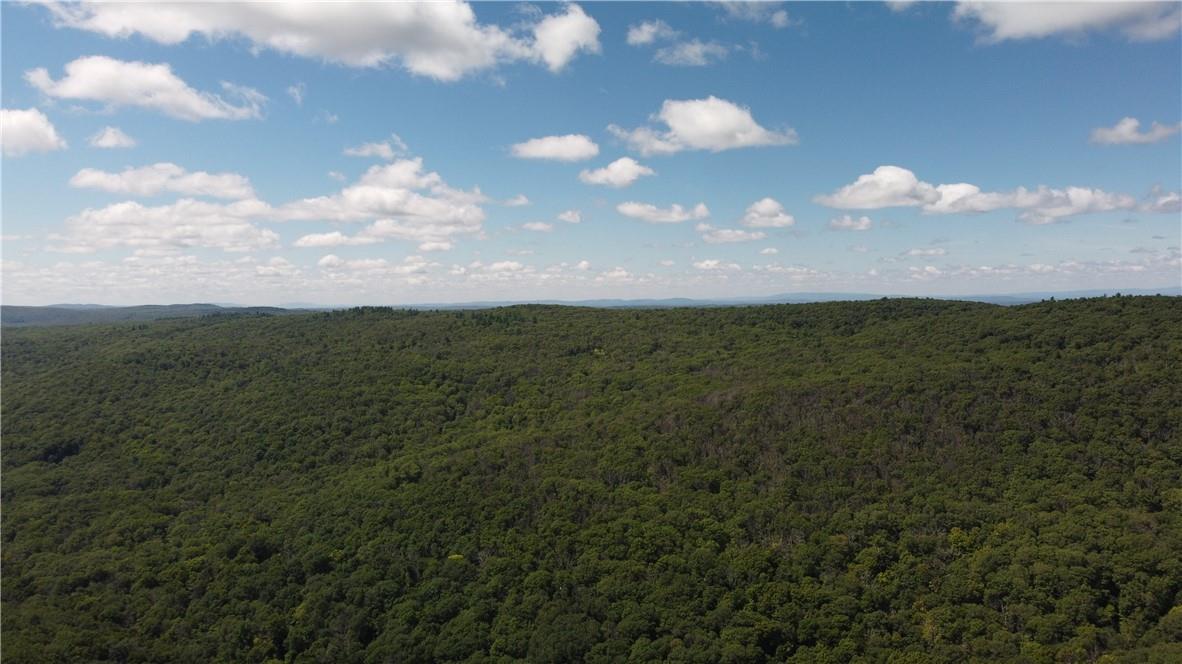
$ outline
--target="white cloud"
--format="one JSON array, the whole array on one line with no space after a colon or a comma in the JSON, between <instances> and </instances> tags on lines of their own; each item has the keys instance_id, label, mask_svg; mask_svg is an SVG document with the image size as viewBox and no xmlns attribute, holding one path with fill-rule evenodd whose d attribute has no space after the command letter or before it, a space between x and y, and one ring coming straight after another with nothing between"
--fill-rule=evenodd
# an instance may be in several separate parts
<instances>
[{"instance_id":1,"label":"white cloud","mask_svg":"<svg viewBox=\"0 0 1182 664\"><path fill-rule=\"evenodd\" d=\"M163 162L138 168L127 168L118 174L90 168L81 169L69 181L70 185L77 188L88 188L137 196L152 196L166 192L192 196L206 196L237 200L253 198L254 192L248 178L235 173L188 172L182 167L172 163Z\"/></svg>"},{"instance_id":2,"label":"white cloud","mask_svg":"<svg viewBox=\"0 0 1182 664\"><path fill-rule=\"evenodd\" d=\"M1177 213L1182 211L1182 195L1178 192L1170 192L1162 190L1159 186L1154 188L1144 202L1138 207L1142 211L1156 213Z\"/></svg>"},{"instance_id":3,"label":"white cloud","mask_svg":"<svg viewBox=\"0 0 1182 664\"><path fill-rule=\"evenodd\" d=\"M579 261L574 266L576 270L583 271L587 271L591 269L592 265L590 261L584 259Z\"/></svg>"},{"instance_id":4,"label":"white cloud","mask_svg":"<svg viewBox=\"0 0 1182 664\"><path fill-rule=\"evenodd\" d=\"M629 201L617 205L617 211L623 215L650 223L679 223L689 220L703 219L709 217L709 211L704 203L700 203L688 211L679 204L675 204L663 209L651 204Z\"/></svg>"},{"instance_id":5,"label":"white cloud","mask_svg":"<svg viewBox=\"0 0 1182 664\"><path fill-rule=\"evenodd\" d=\"M438 266L432 263L422 256L414 255L407 256L399 263L392 263L385 259L343 259L334 254L329 254L322 257L317 263L319 267L327 271L344 272L344 271L368 273L372 276L406 276L426 273L429 268Z\"/></svg>"},{"instance_id":6,"label":"white cloud","mask_svg":"<svg viewBox=\"0 0 1182 664\"><path fill-rule=\"evenodd\" d=\"M195 90L174 74L168 64L153 64L135 61L123 61L103 56L86 56L65 64L65 76L55 81L44 67L26 71L25 79L44 94L53 98L101 102L113 107L132 106L154 110L175 118L190 121L209 119L237 120L260 117L266 97L252 89L222 82L224 93L237 100L237 105L215 94Z\"/></svg>"},{"instance_id":7,"label":"white cloud","mask_svg":"<svg viewBox=\"0 0 1182 664\"><path fill-rule=\"evenodd\" d=\"M781 8L781 3L777 2L730 0L723 0L716 4L721 7L729 18L759 23L766 23L777 29L787 27L791 23L787 11Z\"/></svg>"},{"instance_id":8,"label":"white cloud","mask_svg":"<svg viewBox=\"0 0 1182 664\"><path fill-rule=\"evenodd\" d=\"M653 119L664 124L668 128L662 132L646 126L628 130L612 124L608 130L643 155L669 154L689 149L708 150L716 152L736 148L796 144L798 140L795 130L773 131L766 129L755 122L749 109L710 95L706 99L686 100L666 100Z\"/></svg>"},{"instance_id":9,"label":"white cloud","mask_svg":"<svg viewBox=\"0 0 1182 664\"><path fill-rule=\"evenodd\" d=\"M778 264L754 265L753 270L764 273L776 275L782 277L786 277L793 281L801 281L812 280L825 275L822 272L805 266L787 266Z\"/></svg>"},{"instance_id":10,"label":"white cloud","mask_svg":"<svg viewBox=\"0 0 1182 664\"><path fill-rule=\"evenodd\" d=\"M736 271L741 270L740 265L733 263L727 263L719 259L705 259L692 263L693 267L699 270L706 271Z\"/></svg>"},{"instance_id":11,"label":"white cloud","mask_svg":"<svg viewBox=\"0 0 1182 664\"><path fill-rule=\"evenodd\" d=\"M592 170L584 170L580 172L579 178L583 183L602 185L618 188L627 187L643 176L655 175L655 171L648 167L641 164L629 157L623 157L612 162L605 167Z\"/></svg>"},{"instance_id":12,"label":"white cloud","mask_svg":"<svg viewBox=\"0 0 1182 664\"><path fill-rule=\"evenodd\" d=\"M680 34L663 21L659 20L652 20L629 26L626 39L629 45L637 46L651 44L659 40L669 40L675 38Z\"/></svg>"},{"instance_id":13,"label":"white cloud","mask_svg":"<svg viewBox=\"0 0 1182 664\"><path fill-rule=\"evenodd\" d=\"M786 212L779 202L769 197L766 197L749 205L740 223L745 226L755 228L783 228L792 226L795 222L794 217Z\"/></svg>"},{"instance_id":14,"label":"white cloud","mask_svg":"<svg viewBox=\"0 0 1182 664\"><path fill-rule=\"evenodd\" d=\"M550 232L554 228L552 224L544 222L527 222L522 225L522 228L529 231L538 232Z\"/></svg>"},{"instance_id":15,"label":"white cloud","mask_svg":"<svg viewBox=\"0 0 1182 664\"><path fill-rule=\"evenodd\" d=\"M859 176L855 182L841 188L832 194L818 196L813 200L826 206L845 209L875 209L887 207L920 205L938 200L939 196L932 185L922 182L909 170L897 166L885 165L877 167L873 173Z\"/></svg>"},{"instance_id":16,"label":"white cloud","mask_svg":"<svg viewBox=\"0 0 1182 664\"><path fill-rule=\"evenodd\" d=\"M414 74L449 82L509 61L541 61L552 71L560 71L578 52L598 52L598 24L577 5L567 5L562 13L543 17L532 25L521 26L519 33L494 25L479 23L469 3L445 1L426 3L162 3L109 4L96 2L47 4L57 24L122 39L137 34L162 44L180 44L196 34L211 40L246 39L257 49L268 49L354 67L400 66Z\"/></svg>"},{"instance_id":17,"label":"white cloud","mask_svg":"<svg viewBox=\"0 0 1182 664\"><path fill-rule=\"evenodd\" d=\"M574 209L566 210L558 214L556 218L561 221L572 224L577 224L582 222L582 216L580 210Z\"/></svg>"},{"instance_id":18,"label":"white cloud","mask_svg":"<svg viewBox=\"0 0 1182 664\"><path fill-rule=\"evenodd\" d=\"M287 94L289 95L297 106L302 106L306 92L306 86L303 82L299 82L290 86L286 90Z\"/></svg>"},{"instance_id":19,"label":"white cloud","mask_svg":"<svg viewBox=\"0 0 1182 664\"><path fill-rule=\"evenodd\" d=\"M516 158L533 159L544 159L571 162L589 159L599 155L599 146L587 136L580 134L568 134L568 135L540 137L516 144L511 147L511 152Z\"/></svg>"},{"instance_id":20,"label":"white cloud","mask_svg":"<svg viewBox=\"0 0 1182 664\"><path fill-rule=\"evenodd\" d=\"M928 265L921 268L912 266L908 268L908 274L912 279L921 280L928 280L942 276L944 272L936 267Z\"/></svg>"},{"instance_id":21,"label":"white cloud","mask_svg":"<svg viewBox=\"0 0 1182 664\"><path fill-rule=\"evenodd\" d=\"M964 183L933 185L919 180L911 171L895 166L879 166L873 173L860 176L854 183L845 186L830 194L815 197L814 201L830 207L846 209L876 209L888 207L917 206L926 214L982 213L1002 209L1016 209L1021 211L1018 219L1033 224L1052 223L1076 215L1137 208L1136 200L1131 196L1094 189L1070 186L1061 190L1040 186L1032 191L1022 186L1010 192L983 192L975 185Z\"/></svg>"},{"instance_id":22,"label":"white cloud","mask_svg":"<svg viewBox=\"0 0 1182 664\"><path fill-rule=\"evenodd\" d=\"M578 52L600 53L598 37L600 28L597 22L586 14L578 5L568 4L564 14L557 14L545 17L534 28L534 50L552 73L563 69Z\"/></svg>"},{"instance_id":23,"label":"white cloud","mask_svg":"<svg viewBox=\"0 0 1182 664\"><path fill-rule=\"evenodd\" d=\"M360 236L349 237L338 231L305 235L294 241L294 246L303 248L318 247L352 246L373 244L380 241L380 238Z\"/></svg>"},{"instance_id":24,"label":"white cloud","mask_svg":"<svg viewBox=\"0 0 1182 664\"><path fill-rule=\"evenodd\" d=\"M328 254L319 259L318 266L325 268L337 268L344 265L344 260L333 254Z\"/></svg>"},{"instance_id":25,"label":"white cloud","mask_svg":"<svg viewBox=\"0 0 1182 664\"><path fill-rule=\"evenodd\" d=\"M832 218L828 223L828 227L835 230L862 231L870 230L872 226L872 221L868 216L854 217L850 215L843 215L843 216Z\"/></svg>"},{"instance_id":26,"label":"white cloud","mask_svg":"<svg viewBox=\"0 0 1182 664\"><path fill-rule=\"evenodd\" d=\"M107 126L89 138L88 142L92 147L108 149L125 148L130 148L136 146L137 142L117 127Z\"/></svg>"},{"instance_id":27,"label":"white cloud","mask_svg":"<svg viewBox=\"0 0 1182 664\"><path fill-rule=\"evenodd\" d=\"M629 281L634 277L629 271L622 267L617 266L610 270L602 272L598 275L597 280L604 281Z\"/></svg>"},{"instance_id":28,"label":"white cloud","mask_svg":"<svg viewBox=\"0 0 1182 664\"><path fill-rule=\"evenodd\" d=\"M328 171L327 174L328 177L339 182L344 182L347 178L344 174L338 171Z\"/></svg>"},{"instance_id":29,"label":"white cloud","mask_svg":"<svg viewBox=\"0 0 1182 664\"><path fill-rule=\"evenodd\" d=\"M527 267L518 261L496 261L486 267L487 271L492 272L520 272L525 270Z\"/></svg>"},{"instance_id":30,"label":"white cloud","mask_svg":"<svg viewBox=\"0 0 1182 664\"><path fill-rule=\"evenodd\" d=\"M1177 35L1182 23L1182 9L1174 2L959 2L952 15L958 20L975 23L982 30L982 39L990 44L1010 40L1042 38L1056 35L1079 36L1091 31L1118 30L1130 40L1139 41L1166 39Z\"/></svg>"},{"instance_id":31,"label":"white cloud","mask_svg":"<svg viewBox=\"0 0 1182 664\"><path fill-rule=\"evenodd\" d=\"M675 265L675 261L668 259L664 259L658 262L663 267L671 267Z\"/></svg>"},{"instance_id":32,"label":"white cloud","mask_svg":"<svg viewBox=\"0 0 1182 664\"><path fill-rule=\"evenodd\" d=\"M529 198L523 194L518 194L502 202L502 205L509 207L519 207L528 206L530 202Z\"/></svg>"},{"instance_id":33,"label":"white cloud","mask_svg":"<svg viewBox=\"0 0 1182 664\"><path fill-rule=\"evenodd\" d=\"M375 142L371 143L366 143L353 147L345 148L342 153L347 156L360 157L376 157L387 160L392 160L395 156L394 151L388 143L382 142Z\"/></svg>"},{"instance_id":34,"label":"white cloud","mask_svg":"<svg viewBox=\"0 0 1182 664\"><path fill-rule=\"evenodd\" d=\"M759 253L761 255L777 255L780 251L774 247L767 247L760 250Z\"/></svg>"},{"instance_id":35,"label":"white cloud","mask_svg":"<svg viewBox=\"0 0 1182 664\"><path fill-rule=\"evenodd\" d=\"M937 247L935 248L913 248L906 251L903 255L910 257L924 257L943 256L947 253L945 249Z\"/></svg>"},{"instance_id":36,"label":"white cloud","mask_svg":"<svg viewBox=\"0 0 1182 664\"><path fill-rule=\"evenodd\" d=\"M360 157L376 157L387 160L392 160L407 153L408 149L404 141L396 134L392 134L390 139L384 141L364 143L358 146L346 148L342 153L347 156Z\"/></svg>"},{"instance_id":37,"label":"white cloud","mask_svg":"<svg viewBox=\"0 0 1182 664\"><path fill-rule=\"evenodd\" d=\"M298 274L301 270L285 258L276 256L269 259L266 265L255 265L256 275L262 277L290 277Z\"/></svg>"},{"instance_id":38,"label":"white cloud","mask_svg":"<svg viewBox=\"0 0 1182 664\"><path fill-rule=\"evenodd\" d=\"M4 156L14 157L33 152L45 152L65 149L68 143L57 134L55 127L39 109L32 108L28 109L0 109L0 139Z\"/></svg>"},{"instance_id":39,"label":"white cloud","mask_svg":"<svg viewBox=\"0 0 1182 664\"><path fill-rule=\"evenodd\" d=\"M1153 121L1149 130L1141 133L1139 120L1131 117L1125 117L1110 128L1105 127L1097 128L1092 130L1090 139L1093 143L1109 145L1128 144L1147 144L1159 142L1182 130L1182 123L1171 125L1163 125Z\"/></svg>"},{"instance_id":40,"label":"white cloud","mask_svg":"<svg viewBox=\"0 0 1182 664\"><path fill-rule=\"evenodd\" d=\"M659 63L674 66L706 66L726 58L729 52L727 47L717 42L705 42L695 39L689 41L681 42L658 49L654 56L654 60Z\"/></svg>"},{"instance_id":41,"label":"white cloud","mask_svg":"<svg viewBox=\"0 0 1182 664\"><path fill-rule=\"evenodd\" d=\"M422 252L424 244L436 249L459 235L474 235L481 231L485 214L479 205L487 200L478 190L464 191L449 187L437 173L423 171L421 157L373 166L355 183L332 195L301 199L281 206L275 211L274 218L282 220L313 220L342 222L374 220L357 236L382 240L393 239L419 242Z\"/></svg>"},{"instance_id":42,"label":"white cloud","mask_svg":"<svg viewBox=\"0 0 1182 664\"><path fill-rule=\"evenodd\" d=\"M116 247L143 249L206 247L234 251L246 251L275 246L279 236L271 230L258 228L248 220L269 214L269 206L257 200L246 200L228 204L211 203L189 199L182 199L168 205L149 208L136 202L124 202L97 209L87 209L66 220L67 235L54 235L49 239L61 243L52 248L58 251L81 253Z\"/></svg>"},{"instance_id":43,"label":"white cloud","mask_svg":"<svg viewBox=\"0 0 1182 664\"><path fill-rule=\"evenodd\" d=\"M700 223L695 228L705 242L714 244L748 242L760 240L765 238L766 234L761 231L749 231L737 229L716 228L708 224Z\"/></svg>"}]
</instances>

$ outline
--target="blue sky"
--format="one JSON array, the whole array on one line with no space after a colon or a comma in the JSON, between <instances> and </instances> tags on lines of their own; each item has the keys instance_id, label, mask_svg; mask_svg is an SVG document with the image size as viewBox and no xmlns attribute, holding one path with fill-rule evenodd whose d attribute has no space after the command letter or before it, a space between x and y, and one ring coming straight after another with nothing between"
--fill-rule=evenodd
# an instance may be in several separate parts
<instances>
[{"instance_id":1,"label":"blue sky","mask_svg":"<svg viewBox=\"0 0 1182 664\"><path fill-rule=\"evenodd\" d=\"M3 298L8 304L190 302L384 304L505 299L740 296L825 291L947 295L1180 285L1182 65L1179 4L670 3L150 6L3 4Z\"/></svg>"}]
</instances>

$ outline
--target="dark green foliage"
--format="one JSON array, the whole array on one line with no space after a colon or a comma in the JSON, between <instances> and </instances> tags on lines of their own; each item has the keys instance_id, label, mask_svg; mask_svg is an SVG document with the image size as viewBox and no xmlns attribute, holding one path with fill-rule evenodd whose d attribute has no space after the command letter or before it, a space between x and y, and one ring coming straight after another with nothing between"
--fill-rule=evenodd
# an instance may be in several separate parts
<instances>
[{"instance_id":1,"label":"dark green foliage","mask_svg":"<svg viewBox=\"0 0 1182 664\"><path fill-rule=\"evenodd\" d=\"M133 661L138 662L666 661L695 662L1182 662L1182 299L1125 297L1015 306L908 300L719 309L605 310L530 306L468 312L420 313L373 308L297 316L193 319L130 325L5 330L3 342L3 651L5 662Z\"/></svg>"}]
</instances>

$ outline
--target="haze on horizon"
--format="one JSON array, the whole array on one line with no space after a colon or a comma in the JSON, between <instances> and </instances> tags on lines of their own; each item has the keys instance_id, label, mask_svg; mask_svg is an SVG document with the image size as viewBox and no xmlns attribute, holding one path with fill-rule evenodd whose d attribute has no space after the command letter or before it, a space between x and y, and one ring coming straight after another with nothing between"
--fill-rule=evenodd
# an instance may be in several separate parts
<instances>
[{"instance_id":1,"label":"haze on horizon","mask_svg":"<svg viewBox=\"0 0 1182 664\"><path fill-rule=\"evenodd\" d=\"M3 3L2 272L4 304L196 302L375 304L559 299L735 298L794 292L847 292L934 295L1170 288L1182 284L1182 7L1177 3L839 3L328 4L132 5Z\"/></svg>"}]
</instances>

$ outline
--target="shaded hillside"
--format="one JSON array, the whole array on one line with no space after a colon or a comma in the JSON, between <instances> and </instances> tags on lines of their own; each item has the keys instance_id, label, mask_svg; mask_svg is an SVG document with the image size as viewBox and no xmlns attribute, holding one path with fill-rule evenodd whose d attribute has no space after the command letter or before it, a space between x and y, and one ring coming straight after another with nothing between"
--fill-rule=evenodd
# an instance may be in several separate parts
<instances>
[{"instance_id":1,"label":"shaded hillside","mask_svg":"<svg viewBox=\"0 0 1182 664\"><path fill-rule=\"evenodd\" d=\"M172 320L139 325L9 329L3 334L3 642L5 662L388 662L417 661L954 662L1182 661L1182 299L1126 297L1018 306L907 300L715 309L603 310L533 306L477 311L421 313L372 308L300 316Z\"/></svg>"}]
</instances>

